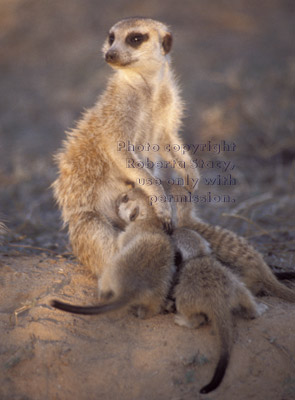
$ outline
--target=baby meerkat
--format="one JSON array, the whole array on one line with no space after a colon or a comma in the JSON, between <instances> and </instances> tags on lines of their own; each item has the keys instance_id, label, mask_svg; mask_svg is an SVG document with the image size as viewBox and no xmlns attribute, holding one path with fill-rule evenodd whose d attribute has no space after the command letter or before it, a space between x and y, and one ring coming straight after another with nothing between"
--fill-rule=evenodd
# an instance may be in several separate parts
<instances>
[{"instance_id":1,"label":"baby meerkat","mask_svg":"<svg viewBox=\"0 0 295 400\"><path fill-rule=\"evenodd\" d=\"M164 305L167 294L169 290L174 272L174 253L170 237L163 232L161 223L151 207L143 207L141 203L136 205L129 214L126 210L132 203L132 196L129 200L126 194L119 197L118 204L120 215L128 223L126 230L119 235L118 240L119 253L111 261L110 265L105 268L99 281L99 295L104 304L95 306L78 306L54 300L51 304L58 309L79 314L100 314L125 307L132 308L138 317L147 318L159 313ZM132 194L138 199L137 189Z\"/></svg>"},{"instance_id":2,"label":"baby meerkat","mask_svg":"<svg viewBox=\"0 0 295 400\"><path fill-rule=\"evenodd\" d=\"M217 334L219 341L219 359L213 377L209 383L200 390L200 393L208 393L216 389L220 384L225 374L228 363L233 342L233 313L237 313L246 318L257 318L267 307L263 304L257 305L252 295L242 282L212 256L208 243L198 234L194 231L187 229L177 228L173 234L175 243L183 258L182 264L179 275L179 281L174 290L174 294L177 314L174 321L179 325L191 328L198 328L210 321ZM194 242L194 246L190 248L190 252L186 245L183 247L185 240Z\"/></svg>"},{"instance_id":3,"label":"baby meerkat","mask_svg":"<svg viewBox=\"0 0 295 400\"><path fill-rule=\"evenodd\" d=\"M295 292L280 282L263 259L262 255L252 247L247 240L224 228L217 226L213 226L204 222L199 219L189 221L191 222L187 225L201 234L209 243L213 252L217 259L232 270L253 294L264 294L278 297L289 302L295 302ZM278 278L285 278L289 279L294 277L292 273L282 274L278 274Z\"/></svg>"},{"instance_id":4,"label":"baby meerkat","mask_svg":"<svg viewBox=\"0 0 295 400\"><path fill-rule=\"evenodd\" d=\"M120 21L111 28L103 47L105 61L116 71L109 80L106 89L94 107L87 111L74 129L68 134L63 147L56 156L59 172L59 176L53 184L54 194L62 213L64 225L68 225L70 239L74 253L83 264L88 266L99 276L111 257L118 251L117 238L122 227L118 221L115 208L115 203L118 196L128 190L130 183L136 186L139 178L150 182L154 177L152 168L136 168L137 163L142 162L146 156L153 161L160 157L167 162L178 159L177 153L165 151L165 145L172 143L176 147L182 143L178 135L183 107L179 92L170 64L170 52L172 44L172 34L165 24L147 18L128 18ZM171 205L157 202L155 209L157 215L167 229L171 227ZM164 196L165 192L162 185L143 185L142 189L146 195ZM184 179L190 164L191 158L186 152L180 159L186 162L186 167L180 170ZM191 169L190 174L196 180L190 179L192 187L199 177L197 169ZM153 153L144 144L159 146L159 152ZM138 147L144 147L144 151L138 151Z\"/></svg>"},{"instance_id":5,"label":"baby meerkat","mask_svg":"<svg viewBox=\"0 0 295 400\"><path fill-rule=\"evenodd\" d=\"M169 194L172 203L174 226L190 229L200 233L203 238L207 240L216 258L226 266L232 270L253 294L257 294L264 293L270 295L275 296L290 302L295 302L295 292L280 282L263 259L262 255L245 239L226 229L218 226L214 226L207 223L198 218L196 210L191 201L189 194L185 188L175 185L169 187L165 185L165 189ZM282 279L294 279L294 273L291 272L287 273L278 273L277 276Z\"/></svg>"}]
</instances>

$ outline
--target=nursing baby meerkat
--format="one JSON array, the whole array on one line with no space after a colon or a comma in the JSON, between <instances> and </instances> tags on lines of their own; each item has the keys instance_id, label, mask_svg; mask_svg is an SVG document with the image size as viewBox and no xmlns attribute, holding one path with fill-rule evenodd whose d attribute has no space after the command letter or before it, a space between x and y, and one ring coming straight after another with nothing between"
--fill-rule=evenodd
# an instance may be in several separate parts
<instances>
[{"instance_id":1,"label":"nursing baby meerkat","mask_svg":"<svg viewBox=\"0 0 295 400\"><path fill-rule=\"evenodd\" d=\"M239 279L213 257L207 242L196 232L188 229L177 228L173 234L177 249L183 257L179 275L179 280L174 289L174 295L177 313L174 321L179 325L191 328L198 328L210 321L217 334L219 342L219 359L213 377L209 383L201 389L199 393L208 393L216 389L220 384L225 374L228 363L233 342L233 313L237 313L246 318L256 318L267 308L264 304L257 305L251 293ZM185 245L185 240L194 242L194 246L189 248Z\"/></svg>"},{"instance_id":2,"label":"nursing baby meerkat","mask_svg":"<svg viewBox=\"0 0 295 400\"><path fill-rule=\"evenodd\" d=\"M162 23L146 18L128 18L120 21L111 28L103 47L103 53L106 61L115 71L109 80L105 91L100 97L95 106L87 111L74 129L69 132L62 148L56 156L59 172L59 176L53 184L54 195L61 210L64 225L68 225L70 239L74 253L83 264L89 266L95 274L100 275L110 259L118 250L117 237L122 228L116 214L115 201L120 194L127 191L131 184L136 185L139 178L149 182L154 178L152 168L138 168L128 165L127 160L132 159L135 163L140 162L147 156L153 161L160 157L168 162L173 159L177 161L178 157L174 151L168 152L164 150L165 145L171 143L177 145L182 143L178 135L183 107L179 92L170 64L170 52L172 44L172 35L167 26ZM171 205L157 202L155 209L157 216L169 231L171 224ZM164 196L165 192L162 185L141 185L146 195ZM138 147L146 143L151 144L156 143L159 147L159 152L137 151ZM187 153L181 156L181 161L185 161L187 168L179 169L184 178L191 160ZM197 182L198 172L195 168L190 170L191 182Z\"/></svg>"},{"instance_id":3,"label":"nursing baby meerkat","mask_svg":"<svg viewBox=\"0 0 295 400\"><path fill-rule=\"evenodd\" d=\"M174 252L170 237L163 232L161 223L151 207L143 207L140 202L129 212L125 211L132 203L132 198L128 199L126 195L119 196L118 205L120 215L125 222L125 217L128 213L128 224L124 232L121 232L118 238L118 253L104 270L99 281L99 295L104 304L93 306L78 306L54 300L50 305L62 310L79 314L100 314L125 307L132 308L138 317L147 318L159 313L162 309L169 290L174 272ZM131 191L136 197L138 203L137 190Z\"/></svg>"},{"instance_id":4,"label":"nursing baby meerkat","mask_svg":"<svg viewBox=\"0 0 295 400\"><path fill-rule=\"evenodd\" d=\"M217 259L232 270L244 283L253 294L264 294L277 297L290 302L295 302L295 292L280 282L263 259L262 255L249 244L247 240L224 228L217 226L213 226L200 220L196 220L189 223L190 228L194 229L200 233L210 244L211 248ZM294 273L279 273L276 275L280 278L294 279Z\"/></svg>"},{"instance_id":5,"label":"nursing baby meerkat","mask_svg":"<svg viewBox=\"0 0 295 400\"><path fill-rule=\"evenodd\" d=\"M226 266L230 268L254 295L264 293L270 295L275 296L290 302L295 302L295 292L280 282L263 259L262 255L245 239L226 229L218 226L214 226L207 223L198 218L196 210L192 202L189 201L190 197L185 188L175 185L169 186L165 186L166 191L170 194L170 200L172 204L173 214L174 226L191 229L201 234L202 237L207 240L216 258ZM277 273L278 278L294 279L294 273L290 272L288 273Z\"/></svg>"}]
</instances>

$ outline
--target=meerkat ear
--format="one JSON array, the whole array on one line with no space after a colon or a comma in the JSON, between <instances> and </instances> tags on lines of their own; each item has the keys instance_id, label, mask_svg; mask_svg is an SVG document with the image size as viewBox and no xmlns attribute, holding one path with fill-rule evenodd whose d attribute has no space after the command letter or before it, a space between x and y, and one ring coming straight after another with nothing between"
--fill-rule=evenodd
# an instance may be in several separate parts
<instances>
[{"instance_id":1,"label":"meerkat ear","mask_svg":"<svg viewBox=\"0 0 295 400\"><path fill-rule=\"evenodd\" d=\"M165 55L169 53L171 49L173 40L172 35L169 33L167 33L164 37L162 43L162 45L164 52Z\"/></svg>"},{"instance_id":2,"label":"meerkat ear","mask_svg":"<svg viewBox=\"0 0 295 400\"><path fill-rule=\"evenodd\" d=\"M130 215L130 221L135 221L139 213L139 208L137 205L137 208L136 206Z\"/></svg>"}]
</instances>

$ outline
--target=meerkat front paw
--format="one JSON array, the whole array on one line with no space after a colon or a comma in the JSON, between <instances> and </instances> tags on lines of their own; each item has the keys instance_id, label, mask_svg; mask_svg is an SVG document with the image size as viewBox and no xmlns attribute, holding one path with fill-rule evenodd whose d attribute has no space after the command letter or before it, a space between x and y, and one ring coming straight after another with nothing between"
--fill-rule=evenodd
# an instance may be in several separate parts
<instances>
[{"instance_id":1,"label":"meerkat front paw","mask_svg":"<svg viewBox=\"0 0 295 400\"><path fill-rule=\"evenodd\" d=\"M187 328L197 329L202 326L207 324L208 322L208 318L206 314L200 313L201 314L196 314L190 318L187 317L182 314L177 314L175 317L174 321L177 325L182 326L189 327Z\"/></svg>"},{"instance_id":2,"label":"meerkat front paw","mask_svg":"<svg viewBox=\"0 0 295 400\"><path fill-rule=\"evenodd\" d=\"M165 232L169 235L172 235L173 233L173 229L172 220L171 222L167 222L169 223L165 222L163 224L163 228Z\"/></svg>"},{"instance_id":3,"label":"meerkat front paw","mask_svg":"<svg viewBox=\"0 0 295 400\"><path fill-rule=\"evenodd\" d=\"M180 314L176 314L174 318L175 325L176 323L177 325L186 327L191 328L191 326L190 322L184 315Z\"/></svg>"},{"instance_id":4,"label":"meerkat front paw","mask_svg":"<svg viewBox=\"0 0 295 400\"><path fill-rule=\"evenodd\" d=\"M155 210L159 219L162 221L163 227L166 233L171 234L172 234L173 230L172 217L172 208L170 203L159 203L154 205L155 206Z\"/></svg>"},{"instance_id":5,"label":"meerkat front paw","mask_svg":"<svg viewBox=\"0 0 295 400\"><path fill-rule=\"evenodd\" d=\"M146 319L150 318L156 314L158 313L153 310L153 309L147 306L141 305L135 305L131 307L131 313L136 317L142 319Z\"/></svg>"},{"instance_id":6,"label":"meerkat front paw","mask_svg":"<svg viewBox=\"0 0 295 400\"><path fill-rule=\"evenodd\" d=\"M258 316L262 316L260 315L264 314L264 312L268 310L269 307L265 304L263 303L259 303L258 302L257 307Z\"/></svg>"}]
</instances>

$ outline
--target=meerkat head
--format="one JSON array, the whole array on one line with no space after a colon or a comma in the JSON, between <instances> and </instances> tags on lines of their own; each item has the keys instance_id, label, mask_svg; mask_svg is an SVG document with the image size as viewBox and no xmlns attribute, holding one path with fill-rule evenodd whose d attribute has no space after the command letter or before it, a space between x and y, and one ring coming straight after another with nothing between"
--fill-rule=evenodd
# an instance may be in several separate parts
<instances>
[{"instance_id":1,"label":"meerkat head","mask_svg":"<svg viewBox=\"0 0 295 400\"><path fill-rule=\"evenodd\" d=\"M156 219L156 215L152 207L148 205L147 198L144 194L140 189L133 189L119 196L117 200L117 206L118 214L121 219L128 224L137 220Z\"/></svg>"},{"instance_id":2,"label":"meerkat head","mask_svg":"<svg viewBox=\"0 0 295 400\"><path fill-rule=\"evenodd\" d=\"M112 67L116 69L127 69L140 70L141 74L144 70L152 72L159 69L160 66L169 60L169 55L172 45L172 36L167 26L157 21L146 18L138 18L134 17L121 20L111 28L102 49L106 62Z\"/></svg>"}]
</instances>

